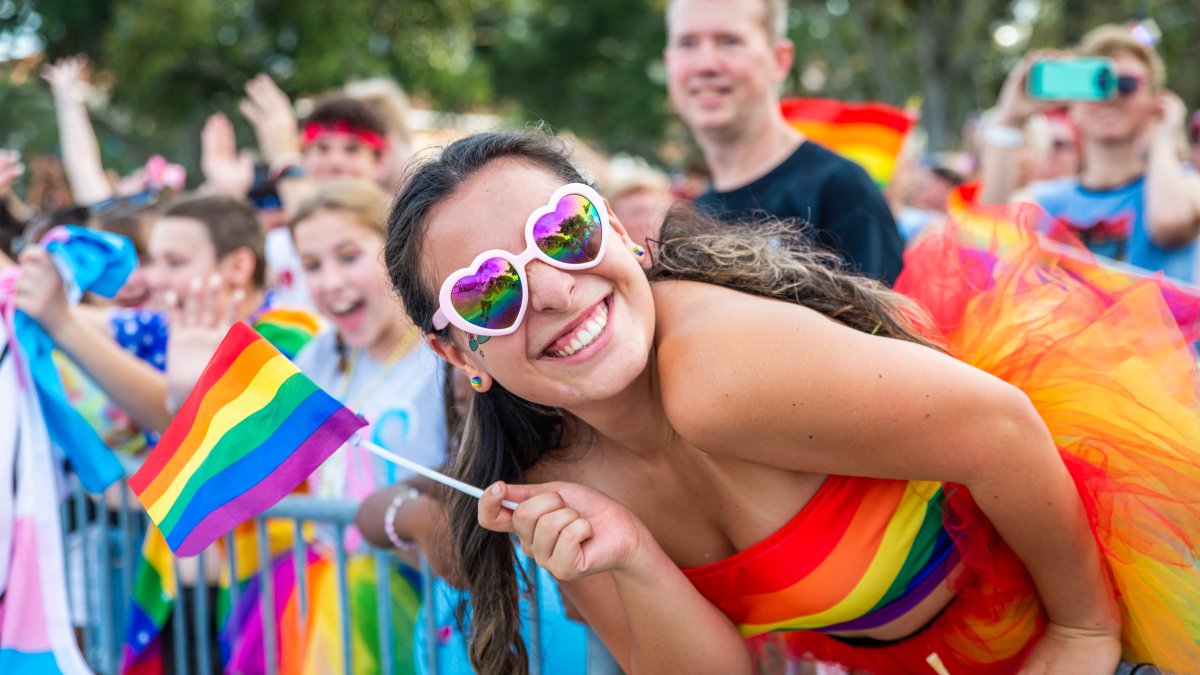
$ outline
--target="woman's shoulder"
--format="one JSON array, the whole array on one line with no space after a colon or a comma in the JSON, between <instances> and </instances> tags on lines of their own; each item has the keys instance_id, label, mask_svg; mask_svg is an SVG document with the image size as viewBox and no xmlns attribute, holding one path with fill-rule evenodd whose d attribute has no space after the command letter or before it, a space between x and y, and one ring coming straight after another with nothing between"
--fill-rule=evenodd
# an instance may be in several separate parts
<instances>
[{"instance_id":1,"label":"woman's shoulder","mask_svg":"<svg viewBox=\"0 0 1200 675\"><path fill-rule=\"evenodd\" d=\"M762 357L770 352L773 339L785 336L795 337L795 331L810 326L840 325L814 310L796 303L749 293L714 284L692 281L671 280L656 282L653 286L656 319L655 342L660 366L672 364L698 355L704 358L711 356L714 347L734 346L755 351Z\"/></svg>"}]
</instances>

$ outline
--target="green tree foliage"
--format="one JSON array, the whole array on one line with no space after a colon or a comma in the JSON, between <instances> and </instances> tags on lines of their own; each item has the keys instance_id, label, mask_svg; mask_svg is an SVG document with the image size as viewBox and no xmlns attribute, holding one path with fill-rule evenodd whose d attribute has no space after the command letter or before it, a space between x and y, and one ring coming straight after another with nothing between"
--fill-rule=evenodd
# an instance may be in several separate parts
<instances>
[{"instance_id":1,"label":"green tree foliage","mask_svg":"<svg viewBox=\"0 0 1200 675\"><path fill-rule=\"evenodd\" d=\"M441 110L491 109L506 113L515 121L543 120L608 148L651 156L674 128L662 77L663 0L338 0L36 0L0 0L0 31L35 26L49 58L83 51L89 55L112 97L95 115L108 162L126 170L156 149L195 167L200 126L207 113L224 109L234 120L243 82L258 72L268 72L292 95L321 93L353 78L391 74L421 101ZM1026 48L1069 45L1094 24L1142 15L1152 17L1162 29L1161 49L1171 73L1170 84L1191 106L1200 103L1200 78L1190 77L1200 58L1200 0L972 0L792 0L788 26L797 48L796 67L785 88L787 94L885 101L899 105L918 99L933 149L955 145L959 124L972 111L991 106L1008 69ZM18 124L23 141L38 146L48 136L0 109L0 131L12 135ZM1020 42L1004 49L992 38L997 28L1006 24L1020 27ZM22 84L21 110L45 109L32 102L38 82ZM0 82L0 101L15 101L12 85ZM44 127L52 119L44 114L34 121Z\"/></svg>"}]
</instances>

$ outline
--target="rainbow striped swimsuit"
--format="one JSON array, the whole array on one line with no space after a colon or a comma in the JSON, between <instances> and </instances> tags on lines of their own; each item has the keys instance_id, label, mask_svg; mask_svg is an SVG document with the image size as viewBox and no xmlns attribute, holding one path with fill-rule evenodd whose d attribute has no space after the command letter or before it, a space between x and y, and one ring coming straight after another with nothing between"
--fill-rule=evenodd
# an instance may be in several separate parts
<instances>
[{"instance_id":1,"label":"rainbow striped swimsuit","mask_svg":"<svg viewBox=\"0 0 1200 675\"><path fill-rule=\"evenodd\" d=\"M776 631L858 631L882 626L904 616L941 584L961 560L942 523L942 483L864 478L831 475L791 522L766 539L723 560L704 566L682 570L697 589L731 619L745 638Z\"/></svg>"}]
</instances>

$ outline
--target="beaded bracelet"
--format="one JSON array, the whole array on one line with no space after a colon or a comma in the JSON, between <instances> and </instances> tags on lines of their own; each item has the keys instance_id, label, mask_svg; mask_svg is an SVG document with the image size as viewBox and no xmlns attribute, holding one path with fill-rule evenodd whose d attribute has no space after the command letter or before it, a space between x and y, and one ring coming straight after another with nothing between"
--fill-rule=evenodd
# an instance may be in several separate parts
<instances>
[{"instance_id":1,"label":"beaded bracelet","mask_svg":"<svg viewBox=\"0 0 1200 675\"><path fill-rule=\"evenodd\" d=\"M396 549L403 551L412 549L416 546L415 542L405 541L396 534L394 527L395 518L398 510L407 500L415 500L421 496L418 490L410 487L407 491L396 495L387 507L384 517L385 534Z\"/></svg>"}]
</instances>

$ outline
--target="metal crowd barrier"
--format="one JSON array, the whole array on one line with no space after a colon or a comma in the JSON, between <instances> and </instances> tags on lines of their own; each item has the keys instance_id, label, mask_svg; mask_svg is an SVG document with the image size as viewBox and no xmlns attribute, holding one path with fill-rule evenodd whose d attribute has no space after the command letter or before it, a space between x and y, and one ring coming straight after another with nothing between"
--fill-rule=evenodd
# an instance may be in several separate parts
<instances>
[{"instance_id":1,"label":"metal crowd barrier","mask_svg":"<svg viewBox=\"0 0 1200 675\"><path fill-rule=\"evenodd\" d=\"M127 483L122 480L118 497L110 496L108 504L75 488L66 498L62 510L68 593L83 602L83 623L77 626L81 649L89 665L100 675L117 675L120 670L134 580L148 520L136 500L131 499ZM164 664L165 672L177 675L205 675L222 672L212 655L211 614L216 611L209 599L202 556L198 556L197 583L190 589L178 583L172 616L173 662ZM269 560L266 519L291 519L298 544L293 549L297 586L304 589L308 546L301 535L307 523L331 527L337 543L343 542L348 527L353 523L357 506L355 502L322 500L291 495L256 519L259 560ZM370 549L377 574L376 595L380 644L379 671L390 674L397 659L412 656L394 653L390 571L399 561L390 550ZM347 553L342 545L335 546L334 562L342 644L341 662L346 673L354 673L348 593ZM592 632L588 633L585 675L610 675L621 671ZM439 667L434 610L423 606L417 620L424 621L428 661L417 672L437 675ZM277 636L275 621L262 622L266 673L274 675L280 666L275 661ZM262 615L269 618L276 615L271 565L260 565ZM531 603L536 634L530 640L531 674L540 675L539 645L542 641L542 625L537 618L537 601ZM423 605L434 598L434 578L423 558L421 562L421 595ZM226 536L227 561L231 574L237 564L231 534ZM302 623L310 609L307 593L300 593L298 606ZM231 606L238 606L237 584L231 584ZM72 572L72 565L83 564L82 579ZM534 573L532 595L539 593ZM183 601L184 592L192 594L191 603ZM176 580L181 579L176 559ZM69 588L82 582L83 588ZM191 622L184 614L191 610Z\"/></svg>"}]
</instances>

